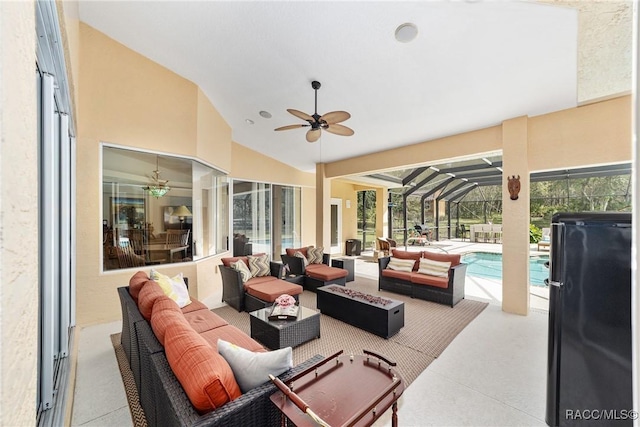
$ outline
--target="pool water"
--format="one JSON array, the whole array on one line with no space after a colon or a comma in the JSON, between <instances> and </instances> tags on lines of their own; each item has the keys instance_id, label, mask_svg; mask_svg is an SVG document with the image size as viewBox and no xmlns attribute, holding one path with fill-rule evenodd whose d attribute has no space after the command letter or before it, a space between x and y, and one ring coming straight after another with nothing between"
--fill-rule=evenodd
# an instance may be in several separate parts
<instances>
[{"instance_id":1,"label":"pool water","mask_svg":"<svg viewBox=\"0 0 640 427\"><path fill-rule=\"evenodd\" d=\"M498 253L474 252L463 256L461 261L468 264L467 271L467 275L493 279L502 280L502 254ZM549 269L543 265L549 260L548 254L547 255L535 256L530 257L530 284L536 286L545 286L544 279L549 278Z\"/></svg>"}]
</instances>

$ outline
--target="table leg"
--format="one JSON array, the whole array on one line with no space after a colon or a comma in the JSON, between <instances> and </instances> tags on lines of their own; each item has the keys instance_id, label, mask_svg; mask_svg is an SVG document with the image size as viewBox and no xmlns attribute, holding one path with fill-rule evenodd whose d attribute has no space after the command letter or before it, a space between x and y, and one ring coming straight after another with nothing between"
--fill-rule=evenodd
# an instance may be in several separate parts
<instances>
[{"instance_id":1,"label":"table leg","mask_svg":"<svg viewBox=\"0 0 640 427\"><path fill-rule=\"evenodd\" d=\"M396 427L398 426L397 407L397 402L394 402L392 406L392 427Z\"/></svg>"}]
</instances>

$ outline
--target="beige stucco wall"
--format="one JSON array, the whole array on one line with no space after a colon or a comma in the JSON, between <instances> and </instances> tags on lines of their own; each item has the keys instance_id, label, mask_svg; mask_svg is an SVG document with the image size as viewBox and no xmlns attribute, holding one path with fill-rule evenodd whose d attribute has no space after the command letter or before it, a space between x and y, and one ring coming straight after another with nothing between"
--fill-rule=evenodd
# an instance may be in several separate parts
<instances>
[{"instance_id":1,"label":"beige stucco wall","mask_svg":"<svg viewBox=\"0 0 640 427\"><path fill-rule=\"evenodd\" d=\"M302 187L302 193L301 197L302 201L302 213L301 217L302 227L301 246L306 246L315 245L316 219L315 215L316 209L316 195L315 186L313 187Z\"/></svg>"},{"instance_id":2,"label":"beige stucco wall","mask_svg":"<svg viewBox=\"0 0 640 427\"><path fill-rule=\"evenodd\" d=\"M313 174L305 173L232 142L231 129L198 86L136 53L82 22L79 27L80 43L79 63L78 108L82 119L79 123L77 143L77 220L78 224L77 321L80 326L115 320L121 317L116 288L127 284L130 277L137 269L102 272L101 243L101 143L106 142L123 146L194 157L230 173L230 177L303 186L314 188ZM190 294L206 303L220 303L210 298L221 294L221 278L216 268L222 255L194 262L161 267L162 271L171 274L181 273L190 278ZM304 224L314 227L313 205L303 205Z\"/></svg>"},{"instance_id":3,"label":"beige stucco wall","mask_svg":"<svg viewBox=\"0 0 640 427\"><path fill-rule=\"evenodd\" d=\"M254 151L244 146L234 142L232 145L232 162L231 175L235 178L253 181L259 181L289 185L297 185L309 187L315 187L315 174L301 171L275 159L260 155Z\"/></svg>"},{"instance_id":4,"label":"beige stucco wall","mask_svg":"<svg viewBox=\"0 0 640 427\"><path fill-rule=\"evenodd\" d=\"M448 159L453 159L472 154L497 152L501 149L501 125L488 128L406 146L339 161L327 164L326 171L327 178L334 178L344 176L360 174L373 171L408 168L429 163L436 163Z\"/></svg>"},{"instance_id":5,"label":"beige stucco wall","mask_svg":"<svg viewBox=\"0 0 640 427\"><path fill-rule=\"evenodd\" d=\"M341 226L342 226L341 241L342 252L344 255L344 242L348 239L355 239L357 236L357 191L354 184L340 180L331 180L331 198L341 199L342 203L342 207Z\"/></svg>"},{"instance_id":6,"label":"beige stucco wall","mask_svg":"<svg viewBox=\"0 0 640 427\"><path fill-rule=\"evenodd\" d=\"M227 172L231 170L231 152L232 148L230 143L231 139L231 129L205 95L199 87L197 93L197 147L196 151L199 157Z\"/></svg>"},{"instance_id":7,"label":"beige stucco wall","mask_svg":"<svg viewBox=\"0 0 640 427\"><path fill-rule=\"evenodd\" d=\"M38 299L38 177L36 93L34 69L36 59L35 14L33 2L0 2L0 141L0 250L0 364L1 370L0 409L0 425L7 426L34 425L36 418Z\"/></svg>"},{"instance_id":8,"label":"beige stucco wall","mask_svg":"<svg viewBox=\"0 0 640 427\"><path fill-rule=\"evenodd\" d=\"M594 165L627 162L631 161L631 120L632 116L631 103L631 96L623 96L609 100L580 107L529 118L529 167L531 171L549 170Z\"/></svg>"},{"instance_id":9,"label":"beige stucco wall","mask_svg":"<svg viewBox=\"0 0 640 427\"><path fill-rule=\"evenodd\" d=\"M592 165L626 162L631 161L631 97L627 95L609 100L529 118L528 141L529 170L538 171ZM446 160L502 151L502 125L425 142L334 162L327 165L326 174L328 178L332 178L414 166L419 165L441 163Z\"/></svg>"},{"instance_id":10,"label":"beige stucco wall","mask_svg":"<svg viewBox=\"0 0 640 427\"><path fill-rule=\"evenodd\" d=\"M528 169L528 120L526 116L505 121L502 126L503 130L503 145L502 226L503 230L502 247L503 260L502 283L502 292L503 310L527 316L529 309L529 255L530 185ZM511 200L507 185L509 176L513 179L519 179L521 187L517 200Z\"/></svg>"},{"instance_id":11,"label":"beige stucco wall","mask_svg":"<svg viewBox=\"0 0 640 427\"><path fill-rule=\"evenodd\" d=\"M116 288L127 284L135 269L101 273L102 267L101 243L102 239L101 220L101 142L115 143L124 146L184 155L195 155L197 142L197 105L198 88L193 84L125 47L85 24L80 23L79 98L78 107L82 120L78 122L77 149L77 321L79 326L116 320L120 317ZM196 276L195 264L186 264L162 268L169 274L181 272L191 278Z\"/></svg>"}]
</instances>

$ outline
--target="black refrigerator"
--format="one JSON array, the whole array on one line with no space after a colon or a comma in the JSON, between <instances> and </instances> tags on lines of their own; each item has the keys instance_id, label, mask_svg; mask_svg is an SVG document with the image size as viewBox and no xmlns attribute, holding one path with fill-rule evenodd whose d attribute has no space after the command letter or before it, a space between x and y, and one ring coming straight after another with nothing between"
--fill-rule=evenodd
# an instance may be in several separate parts
<instances>
[{"instance_id":1,"label":"black refrigerator","mask_svg":"<svg viewBox=\"0 0 640 427\"><path fill-rule=\"evenodd\" d=\"M561 213L553 216L551 227L551 244L549 270L549 310L546 421L549 426L594 425L605 426L632 425L632 345L631 322L631 246L632 242L631 213Z\"/></svg>"}]
</instances>

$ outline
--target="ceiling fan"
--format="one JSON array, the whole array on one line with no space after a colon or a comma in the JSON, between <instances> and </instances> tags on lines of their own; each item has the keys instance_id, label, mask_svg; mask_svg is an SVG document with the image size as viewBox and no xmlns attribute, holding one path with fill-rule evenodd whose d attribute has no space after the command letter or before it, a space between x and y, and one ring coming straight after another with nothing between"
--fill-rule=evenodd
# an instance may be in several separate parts
<instances>
[{"instance_id":1,"label":"ceiling fan","mask_svg":"<svg viewBox=\"0 0 640 427\"><path fill-rule=\"evenodd\" d=\"M303 112L293 109L287 109L288 112L297 117L308 122L307 124L300 124L283 126L275 129L275 131L289 130L304 127L311 127L306 134L306 138L308 142L316 142L320 137L322 130L338 135L346 136L350 136L354 134L353 130L339 123L348 119L352 116L346 111L335 111L327 113L321 116L317 112L317 92L321 85L319 81L312 81L311 85L315 92L315 110L313 115L309 115Z\"/></svg>"}]
</instances>

